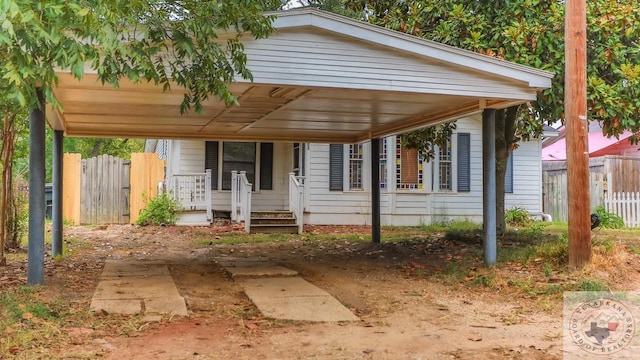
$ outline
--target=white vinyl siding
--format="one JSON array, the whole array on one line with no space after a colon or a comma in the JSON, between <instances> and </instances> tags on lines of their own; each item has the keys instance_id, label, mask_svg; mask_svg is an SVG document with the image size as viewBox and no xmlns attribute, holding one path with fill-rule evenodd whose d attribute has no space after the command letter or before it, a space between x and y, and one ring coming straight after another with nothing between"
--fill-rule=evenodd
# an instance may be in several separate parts
<instances>
[{"instance_id":1,"label":"white vinyl siding","mask_svg":"<svg viewBox=\"0 0 640 360\"><path fill-rule=\"evenodd\" d=\"M244 43L248 66L252 71L254 82L306 86L311 85L328 88L362 89L470 96L522 99L531 98L531 91L524 87L519 91L514 89L514 82L507 82L497 77L480 73L470 68L460 67L419 56L408 57L403 52L349 37L316 29L306 31L282 29L265 40L245 39Z\"/></svg>"},{"instance_id":2,"label":"white vinyl siding","mask_svg":"<svg viewBox=\"0 0 640 360\"><path fill-rule=\"evenodd\" d=\"M273 190L267 190L262 189L252 194L252 204L255 210L283 210L287 208L288 204L288 174L291 170L292 159L291 154L291 144L281 143L274 143L273 168ZM173 140L171 143L174 150L175 159L180 159L167 164L168 168L175 168L175 173L201 173L205 171L205 141L189 140ZM212 193L212 201L214 210L229 210L231 197L230 191L222 190L214 190ZM169 177L169 170L167 174Z\"/></svg>"},{"instance_id":3,"label":"white vinyl siding","mask_svg":"<svg viewBox=\"0 0 640 360\"><path fill-rule=\"evenodd\" d=\"M459 220L482 221L482 153L481 120L480 115L458 120L456 133L452 136L453 182L454 191L396 191L395 155L388 154L388 159L393 159L385 170L389 185L381 190L381 221L383 225L416 225ZM363 143L363 191L348 191L348 145L344 145L343 182L345 190L330 190L329 182L330 144L302 144L306 147L305 154L306 173L305 186L305 224L348 224L371 225L371 215L370 170L371 166L370 143ZM540 140L521 143L513 153L513 193L505 193L505 208L522 207L533 213L541 213L541 183ZM288 173L293 170L293 143L274 143L273 190L260 190L254 193L252 199L255 210L287 209L288 204ZM167 172L183 173L204 171L205 141L175 140L169 143L169 161L167 165ZM469 191L457 192L456 145L459 133L469 133ZM214 191L212 198L214 210L229 210L230 191ZM426 163L425 181L429 181L433 175L432 163ZM395 150L395 136L383 139L387 148ZM425 189L434 189L433 183L425 183Z\"/></svg>"}]
</instances>

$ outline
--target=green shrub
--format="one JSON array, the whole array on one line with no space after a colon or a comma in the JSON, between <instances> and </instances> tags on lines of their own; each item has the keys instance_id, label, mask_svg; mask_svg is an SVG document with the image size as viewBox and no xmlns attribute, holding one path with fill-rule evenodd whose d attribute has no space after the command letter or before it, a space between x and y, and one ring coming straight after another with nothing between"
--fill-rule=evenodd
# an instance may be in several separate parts
<instances>
[{"instance_id":1,"label":"green shrub","mask_svg":"<svg viewBox=\"0 0 640 360\"><path fill-rule=\"evenodd\" d=\"M595 208L595 213L599 214L600 220L600 227L604 228L617 229L623 228L625 225L623 219L619 216L613 213L607 212L603 206L599 206Z\"/></svg>"},{"instance_id":2,"label":"green shrub","mask_svg":"<svg viewBox=\"0 0 640 360\"><path fill-rule=\"evenodd\" d=\"M178 215L181 210L181 204L168 193L163 193L150 200L146 206L141 212L136 222L137 225L175 225Z\"/></svg>"},{"instance_id":3,"label":"green shrub","mask_svg":"<svg viewBox=\"0 0 640 360\"><path fill-rule=\"evenodd\" d=\"M505 211L505 223L510 226L515 227L527 227L533 223L533 219L527 210L523 208L515 207L516 208L509 209Z\"/></svg>"}]
</instances>

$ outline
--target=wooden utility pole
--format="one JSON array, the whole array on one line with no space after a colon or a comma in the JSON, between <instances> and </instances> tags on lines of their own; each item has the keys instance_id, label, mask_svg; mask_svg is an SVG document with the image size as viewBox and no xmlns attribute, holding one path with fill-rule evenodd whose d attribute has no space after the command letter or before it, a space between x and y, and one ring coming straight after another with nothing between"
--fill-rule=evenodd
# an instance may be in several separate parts
<instances>
[{"instance_id":1,"label":"wooden utility pole","mask_svg":"<svg viewBox=\"0 0 640 360\"><path fill-rule=\"evenodd\" d=\"M564 106L566 129L567 149L567 164L569 256L569 267L576 269L581 268L590 261L591 253L590 202L588 135L586 76L587 67L586 58L586 0L566 0L565 19L565 101Z\"/></svg>"}]
</instances>

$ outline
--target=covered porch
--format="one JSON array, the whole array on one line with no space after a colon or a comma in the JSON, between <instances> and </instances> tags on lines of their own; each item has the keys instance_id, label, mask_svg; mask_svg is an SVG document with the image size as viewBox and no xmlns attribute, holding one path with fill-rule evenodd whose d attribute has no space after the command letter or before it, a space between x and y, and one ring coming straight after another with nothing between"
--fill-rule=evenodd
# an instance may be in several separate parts
<instances>
[{"instance_id":1,"label":"covered porch","mask_svg":"<svg viewBox=\"0 0 640 360\"><path fill-rule=\"evenodd\" d=\"M54 164L54 251L62 233L60 170L63 137L128 137L241 141L336 143L344 144L370 142L373 154L379 154L379 138L483 112L484 137L485 235L486 264L495 263L495 158L493 132L495 110L534 100L538 91L550 87L552 74L400 33L314 9L304 9L279 13L274 25L278 31L265 40L246 39L244 43L254 82L237 81L229 85L240 105L227 108L223 102L213 99L204 104L204 114L179 114L184 92L179 89L164 91L152 84L123 82L117 90L96 81L96 75L86 74L82 81L75 80L68 72L60 71L56 94L64 110L47 109L46 120L55 131ZM29 237L29 283L42 283L43 276L44 206L31 206ZM31 143L36 161L32 163L31 173L36 188L44 185L44 148L36 144L44 142L45 112L35 111L31 117ZM375 243L380 241L379 180L378 155L371 157L372 238ZM36 204L45 198L36 189L31 194Z\"/></svg>"}]
</instances>

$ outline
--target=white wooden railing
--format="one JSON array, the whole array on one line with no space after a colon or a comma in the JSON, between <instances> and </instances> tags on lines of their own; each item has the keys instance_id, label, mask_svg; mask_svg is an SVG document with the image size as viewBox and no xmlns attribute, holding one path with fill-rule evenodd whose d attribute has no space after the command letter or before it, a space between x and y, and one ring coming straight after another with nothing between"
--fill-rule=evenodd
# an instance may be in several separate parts
<instances>
[{"instance_id":1,"label":"white wooden railing","mask_svg":"<svg viewBox=\"0 0 640 360\"><path fill-rule=\"evenodd\" d=\"M289 173L289 211L293 212L296 219L296 223L298 226L298 232L300 235L303 231L303 223L304 201L304 186L302 182L305 177L297 176L296 177L295 173Z\"/></svg>"},{"instance_id":2,"label":"white wooden railing","mask_svg":"<svg viewBox=\"0 0 640 360\"><path fill-rule=\"evenodd\" d=\"M170 188L174 198L180 202L184 209L188 209L205 208L207 220L212 222L213 218L211 195L211 170L207 169L205 173L174 174L171 180L171 184Z\"/></svg>"},{"instance_id":3,"label":"white wooden railing","mask_svg":"<svg viewBox=\"0 0 640 360\"><path fill-rule=\"evenodd\" d=\"M232 171L231 194L231 217L232 221L239 222L244 221L245 225L245 230L248 234L250 231L251 215L251 204L252 184L248 181L245 171Z\"/></svg>"},{"instance_id":4,"label":"white wooden railing","mask_svg":"<svg viewBox=\"0 0 640 360\"><path fill-rule=\"evenodd\" d=\"M608 193L605 199L605 208L608 212L616 214L622 218L626 227L640 227L640 192L614 192L612 193Z\"/></svg>"}]
</instances>

